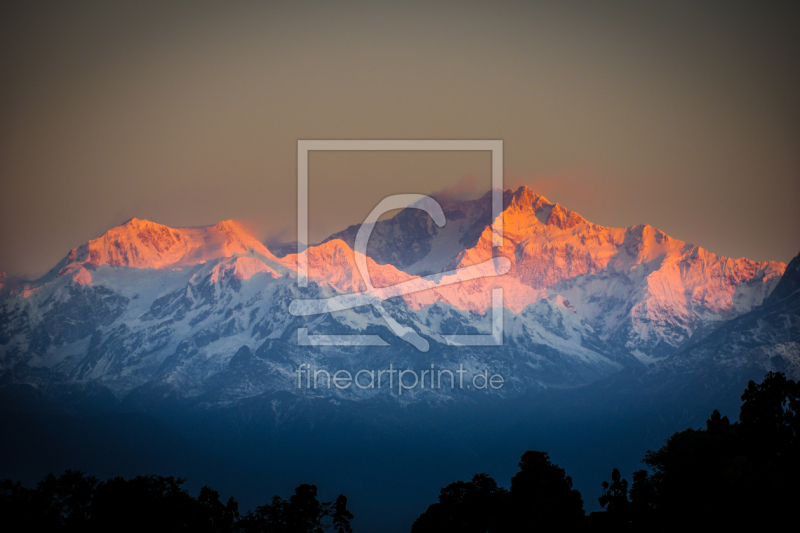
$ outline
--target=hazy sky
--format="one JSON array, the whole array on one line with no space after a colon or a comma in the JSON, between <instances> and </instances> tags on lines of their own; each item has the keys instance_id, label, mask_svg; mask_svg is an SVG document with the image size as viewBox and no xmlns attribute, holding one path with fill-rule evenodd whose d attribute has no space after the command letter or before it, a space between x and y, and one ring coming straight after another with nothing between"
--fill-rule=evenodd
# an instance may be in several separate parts
<instances>
[{"instance_id":1,"label":"hazy sky","mask_svg":"<svg viewBox=\"0 0 800 533\"><path fill-rule=\"evenodd\" d=\"M300 139L504 139L506 187L524 184L599 224L621 227L646 222L676 237L723 255L789 261L800 249L800 11L790 3L764 2L317 2L103 2L3 2L0 17L0 271L30 276L42 274L70 249L133 216L179 227L210 224L230 218L247 220L261 237L293 240L296 194L296 142ZM403 192L429 193L461 183L466 195L489 187L488 154L315 154L311 160L312 239L361 220L383 196Z\"/></svg>"}]
</instances>

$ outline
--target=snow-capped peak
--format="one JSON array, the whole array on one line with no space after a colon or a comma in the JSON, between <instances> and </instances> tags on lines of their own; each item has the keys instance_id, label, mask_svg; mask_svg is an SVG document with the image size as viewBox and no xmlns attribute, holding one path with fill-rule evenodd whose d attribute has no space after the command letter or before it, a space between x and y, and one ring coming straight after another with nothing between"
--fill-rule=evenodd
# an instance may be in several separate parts
<instances>
[{"instance_id":1,"label":"snow-capped peak","mask_svg":"<svg viewBox=\"0 0 800 533\"><path fill-rule=\"evenodd\" d=\"M172 269L233 255L258 254L271 261L279 263L277 258L239 223L232 220L223 221L211 226L184 228L173 228L143 219L132 218L121 225L109 230L99 238L91 240L70 252L57 267L58 273L71 263L90 263L96 265L124 266L139 268Z\"/></svg>"},{"instance_id":2,"label":"snow-capped peak","mask_svg":"<svg viewBox=\"0 0 800 533\"><path fill-rule=\"evenodd\" d=\"M559 204L550 202L544 196L538 195L526 186L521 186L514 193L504 213L507 220L513 223L515 218L517 223L533 224L537 222L550 226L555 226L561 229L570 229L587 221L577 213L567 209Z\"/></svg>"}]
</instances>

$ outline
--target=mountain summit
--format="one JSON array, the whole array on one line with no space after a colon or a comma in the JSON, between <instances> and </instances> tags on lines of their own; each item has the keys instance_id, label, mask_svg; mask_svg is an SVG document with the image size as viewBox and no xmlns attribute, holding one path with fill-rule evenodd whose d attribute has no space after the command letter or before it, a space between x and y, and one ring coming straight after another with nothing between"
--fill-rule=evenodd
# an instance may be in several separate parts
<instances>
[{"instance_id":1,"label":"mountain summit","mask_svg":"<svg viewBox=\"0 0 800 533\"><path fill-rule=\"evenodd\" d=\"M550 226L555 226L561 229L568 229L587 222L578 213L568 210L559 204L550 202L543 196L535 194L528 186L521 186L514 193L505 211L507 219L513 219L517 216L532 222L528 216L533 215L539 223Z\"/></svg>"},{"instance_id":2,"label":"mountain summit","mask_svg":"<svg viewBox=\"0 0 800 533\"><path fill-rule=\"evenodd\" d=\"M99 238L91 240L70 252L57 266L59 272L71 263L87 263L97 266L103 265L142 268L167 269L194 265L206 261L237 255L257 254L271 261L278 262L277 258L239 223L232 220L223 221L211 226L183 228L173 228L146 220L132 218L121 225L109 230Z\"/></svg>"}]
</instances>

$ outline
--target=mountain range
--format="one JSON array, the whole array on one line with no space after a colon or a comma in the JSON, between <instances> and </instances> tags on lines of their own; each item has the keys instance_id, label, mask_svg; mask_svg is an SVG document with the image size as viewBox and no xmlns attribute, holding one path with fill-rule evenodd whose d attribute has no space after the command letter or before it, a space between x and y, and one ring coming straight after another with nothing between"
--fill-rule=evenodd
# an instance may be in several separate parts
<instances>
[{"instance_id":1,"label":"mountain range","mask_svg":"<svg viewBox=\"0 0 800 533\"><path fill-rule=\"evenodd\" d=\"M712 340L767 302L784 275L786 264L726 258L673 238L647 224L615 229L591 223L575 212L523 188L503 191L503 246L493 249L489 194L472 201L441 201L447 223L440 229L425 212L410 208L376 224L367 248L367 265L374 287L390 287L412 279L480 264L495 256L509 259L510 272L397 296L383 302L388 314L429 341L431 351L423 355L397 338L377 311L368 306L305 318L292 316L287 309L294 299L328 298L367 289L356 266L353 245L358 226L353 226L303 251L308 264L309 288L297 288L297 252L278 257L234 220L197 228L174 228L134 218L69 252L48 274L33 282L4 283L0 299L0 370L8 375L4 380L29 382L45 389L54 383L104 387L118 399L153 388L211 404L231 402L280 390L298 393L296 370L302 363L314 368L356 370L367 360L372 368L460 364L474 372L490 371L507 377L501 396L550 387L574 387L590 383L626 368L719 358L719 343ZM457 347L447 344L447 334L490 334L492 288L503 288L503 347ZM313 335L378 334L387 346L327 347L298 345L297 328L306 328ZM789 368L797 362L797 338L744 337L739 326L738 346L786 359ZM303 392L349 398L380 394L375 390L341 390L334 387ZM408 401L441 397L416 390L405 395Z\"/></svg>"}]
</instances>

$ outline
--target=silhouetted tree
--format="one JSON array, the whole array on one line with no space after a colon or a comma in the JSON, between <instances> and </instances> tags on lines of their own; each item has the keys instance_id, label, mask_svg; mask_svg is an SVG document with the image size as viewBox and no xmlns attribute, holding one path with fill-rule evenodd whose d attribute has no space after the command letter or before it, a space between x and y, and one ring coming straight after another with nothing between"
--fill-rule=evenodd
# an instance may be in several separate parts
<instances>
[{"instance_id":1,"label":"silhouetted tree","mask_svg":"<svg viewBox=\"0 0 800 533\"><path fill-rule=\"evenodd\" d=\"M741 398L743 402L740 412L738 432L743 442L743 454L747 459L748 471L741 473L747 476L748 487L759 487L753 493L750 503L771 514L783 512L787 508L795 507L800 499L798 484L800 477L800 385L785 377L782 373L769 372L761 384L750 381Z\"/></svg>"},{"instance_id":2,"label":"silhouetted tree","mask_svg":"<svg viewBox=\"0 0 800 533\"><path fill-rule=\"evenodd\" d=\"M431 505L414 521L412 533L444 532L485 533L515 531L547 530L562 526L575 527L581 525L584 520L583 503L579 492L572 488L572 481L559 466L551 463L547 452L529 451L521 456L520 471L512 478L510 492L497 486L496 482L486 474L476 474L470 482L459 481L451 484L441 490L438 502Z\"/></svg>"},{"instance_id":3,"label":"silhouetted tree","mask_svg":"<svg viewBox=\"0 0 800 533\"><path fill-rule=\"evenodd\" d=\"M572 478L566 475L564 470L551 462L546 452L528 451L523 455L519 464L521 470L512 477L510 491L510 508L508 530L521 531L543 528L553 528L563 526L574 526L583 522L585 514L580 492L572 488Z\"/></svg>"},{"instance_id":4,"label":"silhouetted tree","mask_svg":"<svg viewBox=\"0 0 800 533\"><path fill-rule=\"evenodd\" d=\"M630 522L635 525L642 525L651 523L657 499L655 486L650 478L648 470L639 470L632 473L632 483L629 491L630 503L628 507L629 512Z\"/></svg>"},{"instance_id":5,"label":"silhouetted tree","mask_svg":"<svg viewBox=\"0 0 800 533\"><path fill-rule=\"evenodd\" d=\"M98 485L93 499L91 527L92 531L107 531L119 529L123 524L127 529L170 532L191 531L195 523L196 500L181 486L186 480L181 478L148 475L126 480L120 477L115 477Z\"/></svg>"},{"instance_id":6,"label":"silhouetted tree","mask_svg":"<svg viewBox=\"0 0 800 533\"><path fill-rule=\"evenodd\" d=\"M233 531L234 523L239 518L238 503L231 497L225 505L220 500L219 493L207 486L203 486L197 499L198 511L196 515L196 531L201 532L227 533Z\"/></svg>"},{"instance_id":7,"label":"silhouetted tree","mask_svg":"<svg viewBox=\"0 0 800 533\"><path fill-rule=\"evenodd\" d=\"M333 505L332 523L335 533L352 533L352 528L350 522L354 516L347 508L347 498L341 493L337 498Z\"/></svg>"},{"instance_id":8,"label":"silhouetted tree","mask_svg":"<svg viewBox=\"0 0 800 533\"><path fill-rule=\"evenodd\" d=\"M634 472L629 505L619 485L612 491L619 475L616 469L612 474L612 483L603 482L605 491L599 502L608 502L608 509L598 517L593 513L591 521L595 524L611 521L614 509L625 509L620 520L640 528L676 526L689 521L702 526L723 527L762 527L791 517L790 513L800 498L797 480L800 476L800 443L798 439L798 409L800 405L800 390L795 382L778 373L769 372L760 385L750 381L742 397L743 402L738 423L732 423L715 409L707 421L705 429L689 429L673 434L659 450L647 452L644 461L651 470Z\"/></svg>"},{"instance_id":9,"label":"silhouetted tree","mask_svg":"<svg viewBox=\"0 0 800 533\"><path fill-rule=\"evenodd\" d=\"M494 479L483 473L474 475L470 482L457 481L441 489L438 502L430 505L426 511L419 516L412 526L412 533L442 532L487 533L504 531L503 516L506 504L507 491L497 485Z\"/></svg>"},{"instance_id":10,"label":"silhouetted tree","mask_svg":"<svg viewBox=\"0 0 800 533\"><path fill-rule=\"evenodd\" d=\"M628 484L627 480L623 479L618 469L614 468L611 475L611 482L603 481L603 491L598 501L605 512L594 512L589 517L591 524L596 526L613 527L616 529L626 529L629 524L631 519L630 512L630 503L628 499Z\"/></svg>"},{"instance_id":11,"label":"silhouetted tree","mask_svg":"<svg viewBox=\"0 0 800 533\"><path fill-rule=\"evenodd\" d=\"M236 530L245 533L268 532L279 532L284 533L288 531L287 516L286 508L289 502L276 495L272 499L271 503L259 506L253 511L249 511L236 523Z\"/></svg>"},{"instance_id":12,"label":"silhouetted tree","mask_svg":"<svg viewBox=\"0 0 800 533\"><path fill-rule=\"evenodd\" d=\"M350 522L354 515L346 508L347 498L340 494L335 503L327 502L320 503L317 499L317 486L308 484L304 484L297 487L293 496L286 500L277 495L273 497L271 503L257 507L255 511L250 511L237 522L236 530L243 533L267 532L272 533L321 533L332 530L338 533L352 533Z\"/></svg>"},{"instance_id":13,"label":"silhouetted tree","mask_svg":"<svg viewBox=\"0 0 800 533\"><path fill-rule=\"evenodd\" d=\"M33 514L31 508L31 495L32 491L26 488L19 482L13 482L8 479L4 479L0 484L0 520L2 520L4 531L9 531L13 532L31 529L37 525L30 522Z\"/></svg>"},{"instance_id":14,"label":"silhouetted tree","mask_svg":"<svg viewBox=\"0 0 800 533\"><path fill-rule=\"evenodd\" d=\"M350 522L354 516L347 508L347 498L340 494L336 501L320 503L317 499L317 488L313 485L300 485L288 501L275 495L271 502L241 516L238 510L238 503L232 498L223 504L217 491L205 485L196 499L180 486L186 481L181 478L154 476L140 476L127 480L119 476L100 483L93 477L85 477L82 472L68 470L58 478L50 474L32 490L9 480L0 481L0 523L3 531L92 532L125 531L215 533L322 533L329 530L338 533L352 533Z\"/></svg>"},{"instance_id":15,"label":"silhouetted tree","mask_svg":"<svg viewBox=\"0 0 800 533\"><path fill-rule=\"evenodd\" d=\"M290 497L288 507L287 505L289 533L322 533L321 522L323 515L324 508L317 499L317 487L309 484L303 484L295 489L295 494Z\"/></svg>"},{"instance_id":16,"label":"silhouetted tree","mask_svg":"<svg viewBox=\"0 0 800 533\"><path fill-rule=\"evenodd\" d=\"M66 470L58 479L51 473L39 484L33 494L33 505L36 510L36 522L49 529L71 531L84 531L89 521L93 491L97 485L97 479L93 477L85 477L82 471Z\"/></svg>"},{"instance_id":17,"label":"silhouetted tree","mask_svg":"<svg viewBox=\"0 0 800 533\"><path fill-rule=\"evenodd\" d=\"M3 518L3 523L5 531L23 531L36 530L59 531L85 531L89 523L93 493L97 484L96 478L84 476L83 472L68 470L57 478L51 473L33 489L27 489L20 484L5 480L0 485L0 514Z\"/></svg>"}]
</instances>

